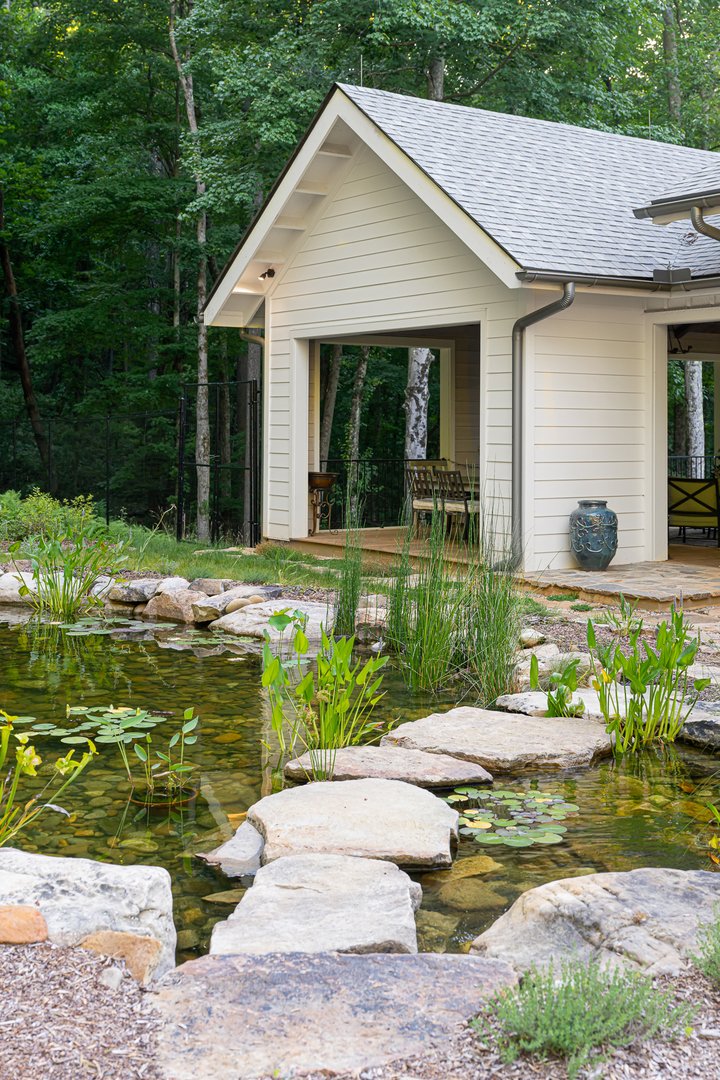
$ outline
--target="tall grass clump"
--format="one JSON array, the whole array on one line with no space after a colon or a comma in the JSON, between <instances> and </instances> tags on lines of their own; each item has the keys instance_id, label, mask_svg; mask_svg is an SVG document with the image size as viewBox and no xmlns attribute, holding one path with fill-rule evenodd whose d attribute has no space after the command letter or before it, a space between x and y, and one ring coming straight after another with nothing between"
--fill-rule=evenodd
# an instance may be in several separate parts
<instances>
[{"instance_id":1,"label":"tall grass clump","mask_svg":"<svg viewBox=\"0 0 720 1080\"><path fill-rule=\"evenodd\" d=\"M362 589L362 550L359 531L362 518L362 492L359 484L353 484L349 476L345 498L345 513L346 537L342 563L335 592L335 634L350 637L355 634L357 615Z\"/></svg>"},{"instance_id":2,"label":"tall grass clump","mask_svg":"<svg viewBox=\"0 0 720 1080\"><path fill-rule=\"evenodd\" d=\"M702 924L698 928L697 941L698 953L690 958L704 975L720 986L720 904L714 908L712 921Z\"/></svg>"},{"instance_id":3,"label":"tall grass clump","mask_svg":"<svg viewBox=\"0 0 720 1080\"><path fill-rule=\"evenodd\" d=\"M474 530L465 548L466 562L451 563L443 513L434 511L424 556L413 573L409 538L396 563L388 601L387 643L399 658L406 684L414 689L439 690L455 684L485 707L499 696L512 690L515 659L523 608L522 599L515 586L512 561L502 545L492 512L483 513L482 525Z\"/></svg>"}]
</instances>

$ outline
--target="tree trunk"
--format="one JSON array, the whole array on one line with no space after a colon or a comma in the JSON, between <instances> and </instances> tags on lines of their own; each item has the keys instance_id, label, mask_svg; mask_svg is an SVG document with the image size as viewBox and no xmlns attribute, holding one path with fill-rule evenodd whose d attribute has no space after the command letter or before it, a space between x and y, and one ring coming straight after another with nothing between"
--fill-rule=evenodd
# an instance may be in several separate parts
<instances>
[{"instance_id":1,"label":"tree trunk","mask_svg":"<svg viewBox=\"0 0 720 1080\"><path fill-rule=\"evenodd\" d=\"M704 473L705 435L704 426L702 361L685 361L686 433L687 454L690 458L689 476L702 478Z\"/></svg>"},{"instance_id":2,"label":"tree trunk","mask_svg":"<svg viewBox=\"0 0 720 1080\"><path fill-rule=\"evenodd\" d=\"M333 422L337 391L342 361L343 345L336 344L332 348L323 400L322 417L320 435L320 465L321 469L325 468L329 456Z\"/></svg>"},{"instance_id":3,"label":"tree trunk","mask_svg":"<svg viewBox=\"0 0 720 1080\"><path fill-rule=\"evenodd\" d=\"M347 455L352 462L359 458L360 429L363 397L368 365L369 347L363 345L359 351L355 372L348 427L347 444Z\"/></svg>"},{"instance_id":4,"label":"tree trunk","mask_svg":"<svg viewBox=\"0 0 720 1080\"><path fill-rule=\"evenodd\" d=\"M197 506L196 523L197 539L202 543L210 542L210 435L208 379L208 345L207 328L204 323L203 310L207 297L207 213L203 210L197 214L196 233L198 250L197 301L198 342L197 349L196 443L195 454L197 482ZM171 48L185 103L188 125L192 136L197 139L199 132L192 75L185 72L177 46L175 28L177 4L173 1L170 6L170 24L169 31ZM199 199L205 194L206 186L201 177L196 175L196 195Z\"/></svg>"},{"instance_id":5,"label":"tree trunk","mask_svg":"<svg viewBox=\"0 0 720 1080\"><path fill-rule=\"evenodd\" d=\"M425 348L410 348L408 352L408 377L406 386L404 407L405 413L405 444L404 455L406 459L420 459L426 457L427 449L428 423L429 381L431 368L434 357L432 350Z\"/></svg>"},{"instance_id":6,"label":"tree trunk","mask_svg":"<svg viewBox=\"0 0 720 1080\"><path fill-rule=\"evenodd\" d=\"M443 57L438 57L431 60L426 73L427 77L427 84L428 96L431 100L440 101L444 101L444 89L445 61Z\"/></svg>"},{"instance_id":7,"label":"tree trunk","mask_svg":"<svg viewBox=\"0 0 720 1080\"><path fill-rule=\"evenodd\" d=\"M681 124L681 109L682 105L677 46L677 26L675 14L671 3L665 3L663 10L663 49L665 64L669 114L672 121L677 124Z\"/></svg>"},{"instance_id":8,"label":"tree trunk","mask_svg":"<svg viewBox=\"0 0 720 1080\"><path fill-rule=\"evenodd\" d=\"M18 367L26 409L50 491L54 491L54 484L49 442L46 436L33 388L30 368L25 345L22 315L10 252L4 237L5 222L4 207L4 193L0 187L0 260L5 288L9 302L9 319L10 337Z\"/></svg>"}]
</instances>

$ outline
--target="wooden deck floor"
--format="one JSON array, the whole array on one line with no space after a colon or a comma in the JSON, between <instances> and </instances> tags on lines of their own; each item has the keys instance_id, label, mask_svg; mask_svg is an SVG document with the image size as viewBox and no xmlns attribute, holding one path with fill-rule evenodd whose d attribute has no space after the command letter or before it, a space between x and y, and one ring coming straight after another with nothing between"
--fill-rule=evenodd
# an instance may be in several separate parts
<instances>
[{"instance_id":1,"label":"wooden deck floor","mask_svg":"<svg viewBox=\"0 0 720 1080\"><path fill-rule=\"evenodd\" d=\"M636 600L642 608L665 609L675 602L681 602L688 608L720 606L720 549L712 544L673 544L669 550L670 556L668 562L644 562L622 566L611 565L605 572L590 572L572 569L529 573L523 579L524 586L540 593L575 592L582 599L599 602L616 600L620 595ZM361 542L367 564L389 565L402 547L406 534L404 527L360 529ZM346 544L346 534L344 529L290 542L292 547L319 556L339 556ZM427 542L423 539L411 541L410 554L413 560L421 560L426 556ZM452 562L461 563L468 561L462 545L450 545L449 556Z\"/></svg>"}]
</instances>

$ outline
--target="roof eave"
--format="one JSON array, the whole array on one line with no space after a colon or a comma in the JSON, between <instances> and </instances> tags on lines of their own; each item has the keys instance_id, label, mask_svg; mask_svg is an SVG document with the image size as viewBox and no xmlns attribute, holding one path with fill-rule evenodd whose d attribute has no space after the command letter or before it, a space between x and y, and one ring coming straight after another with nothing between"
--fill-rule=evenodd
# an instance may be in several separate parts
<instances>
[{"instance_id":1,"label":"roof eave","mask_svg":"<svg viewBox=\"0 0 720 1080\"><path fill-rule=\"evenodd\" d=\"M666 218L670 220L677 217L686 217L693 206L708 209L713 208L720 213L720 191L716 190L702 194L690 195L651 202L648 206L633 210L634 216L638 219L650 219L654 221L659 218Z\"/></svg>"},{"instance_id":2,"label":"roof eave","mask_svg":"<svg viewBox=\"0 0 720 1080\"><path fill-rule=\"evenodd\" d=\"M650 293L663 292L680 292L720 286L720 274L694 278L682 283L659 282L646 278L625 276L601 275L534 269L525 269L517 273L518 279L525 285L546 283L563 284L570 281L585 287L613 287L623 289L636 289Z\"/></svg>"}]
</instances>

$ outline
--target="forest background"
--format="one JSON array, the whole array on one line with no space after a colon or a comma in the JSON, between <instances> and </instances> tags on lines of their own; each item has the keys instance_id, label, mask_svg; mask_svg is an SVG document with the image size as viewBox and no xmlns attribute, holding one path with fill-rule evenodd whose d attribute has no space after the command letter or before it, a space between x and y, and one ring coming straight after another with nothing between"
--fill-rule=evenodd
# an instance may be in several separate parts
<instances>
[{"instance_id":1,"label":"forest background","mask_svg":"<svg viewBox=\"0 0 720 1080\"><path fill-rule=\"evenodd\" d=\"M0 19L0 459L20 463L21 483L62 490L62 467L53 462L53 439L73 442L76 463L96 456L94 438L102 439L102 418L145 417L139 441L137 420L128 420L127 447L117 435L107 489L131 516L164 509L157 473L172 474L176 458L175 410L182 384L243 381L259 376L259 352L235 330L205 330L197 315L214 280L333 83L340 81L710 149L720 145L720 7L715 0L406 0L184 0L4 0ZM345 350L324 353L325 455L398 460L411 455L404 402L414 374L407 350ZM671 430L675 453L697 444L697 425L683 413L686 396L712 396L711 384L702 387L702 364L671 363ZM195 453L208 455L212 405L201 390L191 401L198 411ZM427 363L429 457L437 441L437 381ZM207 507L199 496L197 528L201 540L209 534ZM153 476L137 462L153 443ZM230 439L220 440L219 454L233 454ZM234 407L227 392L218 409ZM72 483L82 489L82 469Z\"/></svg>"}]
</instances>

